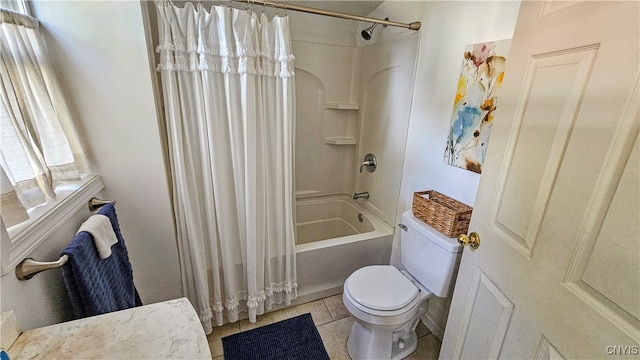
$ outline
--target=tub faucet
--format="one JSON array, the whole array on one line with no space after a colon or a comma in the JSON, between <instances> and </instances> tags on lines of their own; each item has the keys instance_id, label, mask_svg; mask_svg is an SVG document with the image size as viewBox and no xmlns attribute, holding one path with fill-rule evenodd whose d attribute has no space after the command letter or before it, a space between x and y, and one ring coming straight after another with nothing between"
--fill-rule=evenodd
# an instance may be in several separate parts
<instances>
[{"instance_id":1,"label":"tub faucet","mask_svg":"<svg viewBox=\"0 0 640 360\"><path fill-rule=\"evenodd\" d=\"M359 193L354 193L353 198L355 200L362 198L365 199L369 199L369 192L363 192Z\"/></svg>"}]
</instances>

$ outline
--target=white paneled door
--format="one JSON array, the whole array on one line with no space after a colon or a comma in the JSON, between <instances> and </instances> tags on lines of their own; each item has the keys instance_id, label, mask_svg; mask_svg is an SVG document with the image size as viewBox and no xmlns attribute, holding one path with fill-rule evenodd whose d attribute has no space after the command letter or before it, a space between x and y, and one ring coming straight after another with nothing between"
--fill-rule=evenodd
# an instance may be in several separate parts
<instances>
[{"instance_id":1,"label":"white paneled door","mask_svg":"<svg viewBox=\"0 0 640 360\"><path fill-rule=\"evenodd\" d=\"M477 250L465 249L457 281L440 356L444 359L456 358L475 359L639 358L640 344L640 179L639 57L640 1L577 2L523 1L508 61L508 65L470 228L479 234L481 243Z\"/></svg>"}]
</instances>

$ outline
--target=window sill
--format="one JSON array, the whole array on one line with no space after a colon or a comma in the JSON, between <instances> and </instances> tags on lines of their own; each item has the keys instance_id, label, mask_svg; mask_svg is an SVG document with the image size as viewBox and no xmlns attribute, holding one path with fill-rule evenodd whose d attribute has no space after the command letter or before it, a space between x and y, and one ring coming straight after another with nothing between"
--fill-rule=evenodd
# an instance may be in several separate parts
<instances>
[{"instance_id":1,"label":"window sill","mask_svg":"<svg viewBox=\"0 0 640 360\"><path fill-rule=\"evenodd\" d=\"M2 258L0 271L3 276L19 263L41 244L56 230L75 213L88 203L91 198L99 194L103 190L104 186L99 176L95 175L90 175L74 186L61 187L60 192L56 189L57 197L54 201L35 209L30 213L31 219L24 223L12 227L2 234Z\"/></svg>"}]
</instances>

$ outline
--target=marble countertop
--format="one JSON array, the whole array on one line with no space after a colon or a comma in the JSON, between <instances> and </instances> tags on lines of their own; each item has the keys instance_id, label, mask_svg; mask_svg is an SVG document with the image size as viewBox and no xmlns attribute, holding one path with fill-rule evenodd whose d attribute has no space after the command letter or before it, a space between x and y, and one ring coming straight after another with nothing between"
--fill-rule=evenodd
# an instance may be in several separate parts
<instances>
[{"instance_id":1,"label":"marble countertop","mask_svg":"<svg viewBox=\"0 0 640 360\"><path fill-rule=\"evenodd\" d=\"M23 332L8 350L11 359L50 359L54 358L71 359L212 359L206 337L195 310L186 298L182 298L106 314L62 323Z\"/></svg>"}]
</instances>

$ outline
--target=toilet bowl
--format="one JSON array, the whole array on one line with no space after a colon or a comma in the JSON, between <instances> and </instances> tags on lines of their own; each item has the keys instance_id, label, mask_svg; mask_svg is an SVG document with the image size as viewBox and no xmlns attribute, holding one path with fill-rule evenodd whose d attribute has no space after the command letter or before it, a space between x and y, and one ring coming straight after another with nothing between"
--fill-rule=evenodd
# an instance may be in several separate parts
<instances>
[{"instance_id":1,"label":"toilet bowl","mask_svg":"<svg viewBox=\"0 0 640 360\"><path fill-rule=\"evenodd\" d=\"M345 283L343 294L343 303L355 320L347 344L348 352L353 359L400 359L412 353L417 348L417 337L415 329L421 316L426 312L429 299L433 294L425 289L421 289L395 267L387 265L362 267L350 276ZM376 283L374 287L357 286L368 283ZM372 281L361 281L366 278Z\"/></svg>"},{"instance_id":2,"label":"toilet bowl","mask_svg":"<svg viewBox=\"0 0 640 360\"><path fill-rule=\"evenodd\" d=\"M462 249L455 238L447 238L413 216L409 211L403 215L403 222L408 230L401 232L401 264L407 269L401 271L390 265L377 265L360 268L350 275L344 284L343 301L346 308L355 320L348 339L347 348L352 359L401 359L412 353L417 348L417 337L415 329L421 317L427 312L428 299L435 295L443 297L449 296Z\"/></svg>"}]
</instances>

